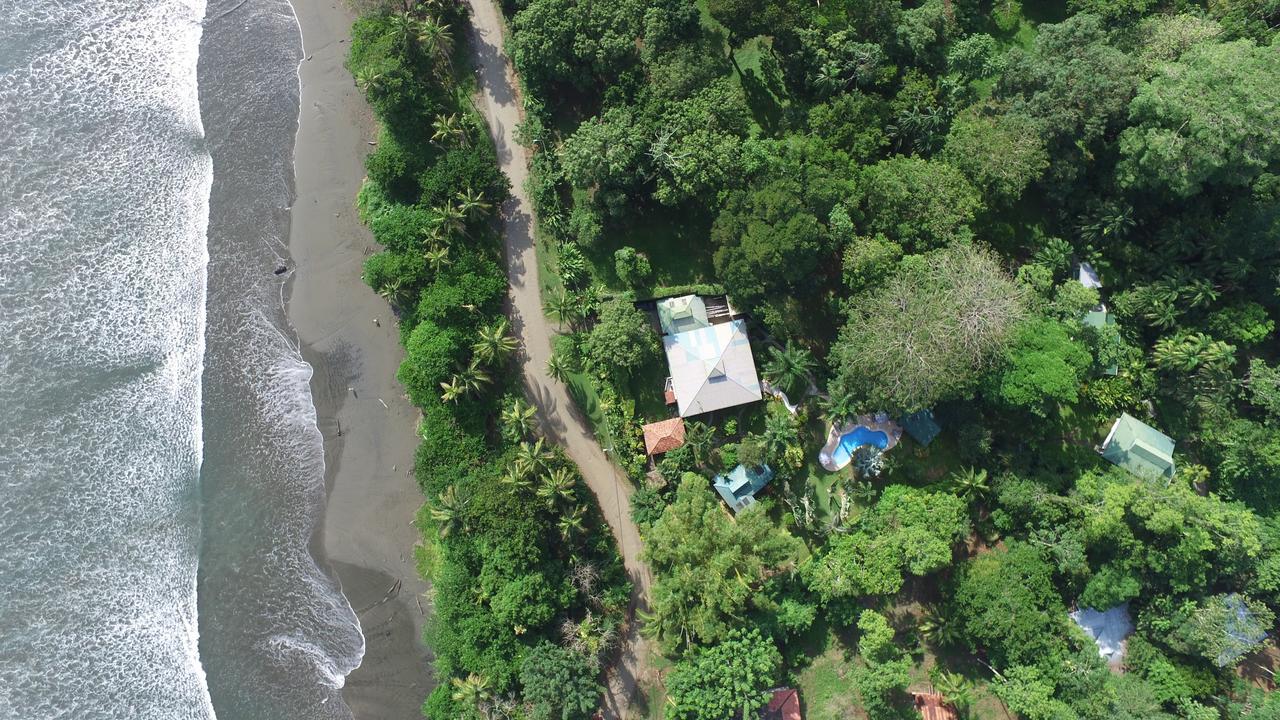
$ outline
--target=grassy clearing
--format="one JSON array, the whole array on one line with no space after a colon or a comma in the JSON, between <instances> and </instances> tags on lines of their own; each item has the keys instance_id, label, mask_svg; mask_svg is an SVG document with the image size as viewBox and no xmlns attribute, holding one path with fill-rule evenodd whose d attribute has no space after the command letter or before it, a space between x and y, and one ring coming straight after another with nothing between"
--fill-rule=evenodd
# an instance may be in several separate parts
<instances>
[{"instance_id":1,"label":"grassy clearing","mask_svg":"<svg viewBox=\"0 0 1280 720\"><path fill-rule=\"evenodd\" d=\"M625 227L613 229L594 246L583 250L591 264L594 279L608 288L615 290L627 289L617 276L614 266L614 252L627 245L636 248L648 257L653 270L653 284L666 286L710 282L714 279L713 249L709 241L710 230L714 218L702 208L670 208L647 212Z\"/></svg>"}]
</instances>

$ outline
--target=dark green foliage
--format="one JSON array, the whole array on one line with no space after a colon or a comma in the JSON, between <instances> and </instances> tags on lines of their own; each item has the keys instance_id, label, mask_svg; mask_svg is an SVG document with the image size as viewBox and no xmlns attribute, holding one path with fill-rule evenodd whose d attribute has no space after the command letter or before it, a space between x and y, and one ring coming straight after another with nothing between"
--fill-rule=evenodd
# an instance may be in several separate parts
<instances>
[{"instance_id":1,"label":"dark green foliage","mask_svg":"<svg viewBox=\"0 0 1280 720\"><path fill-rule=\"evenodd\" d=\"M603 689L596 680L597 671L588 659L580 654L544 642L528 653L522 662L520 676L524 699L533 709L530 717L536 720L586 720L594 712Z\"/></svg>"},{"instance_id":2,"label":"dark green foliage","mask_svg":"<svg viewBox=\"0 0 1280 720\"><path fill-rule=\"evenodd\" d=\"M1006 550L995 550L977 557L961 566L955 580L954 595L956 606L973 649L984 648L995 667L1009 667L1024 663L1043 662L1064 652L1066 611L1052 581L1053 569L1035 547L1022 543L1010 543Z\"/></svg>"},{"instance_id":3,"label":"dark green foliage","mask_svg":"<svg viewBox=\"0 0 1280 720\"><path fill-rule=\"evenodd\" d=\"M624 300L616 300L605 304L601 307L597 321L583 345L584 356L590 367L605 375L624 377L644 364L657 358L659 350L658 338L648 317L631 303Z\"/></svg>"},{"instance_id":4,"label":"dark green foliage","mask_svg":"<svg viewBox=\"0 0 1280 720\"><path fill-rule=\"evenodd\" d=\"M734 630L722 641L693 651L687 658L676 664L666 679L669 701L665 715L668 720L721 720L732 717L753 717L766 704L769 697L768 689L774 686L781 663L781 656L772 641L753 629L748 631Z\"/></svg>"},{"instance_id":5,"label":"dark green foliage","mask_svg":"<svg viewBox=\"0 0 1280 720\"><path fill-rule=\"evenodd\" d=\"M754 192L740 192L731 197L712 229L711 239L718 247L715 257L717 272L731 294L742 302L751 304L774 292L795 288L812 273L821 259L825 243L824 228L814 215L796 209L802 202L798 183L780 180Z\"/></svg>"},{"instance_id":6,"label":"dark green foliage","mask_svg":"<svg viewBox=\"0 0 1280 720\"><path fill-rule=\"evenodd\" d=\"M506 197L509 189L509 182L493 161L492 149L485 145L478 143L469 146L452 148L441 155L428 167L416 175L416 179L420 194L418 200L421 205L434 208L453 200L459 191L464 189L480 193L492 202L499 202Z\"/></svg>"},{"instance_id":7,"label":"dark green foliage","mask_svg":"<svg viewBox=\"0 0 1280 720\"><path fill-rule=\"evenodd\" d=\"M906 157L895 157L864 169L860 182L862 229L869 234L879 234L911 251L922 251L968 241L972 236L970 225L981 205L977 192L957 169L945 163Z\"/></svg>"}]
</instances>

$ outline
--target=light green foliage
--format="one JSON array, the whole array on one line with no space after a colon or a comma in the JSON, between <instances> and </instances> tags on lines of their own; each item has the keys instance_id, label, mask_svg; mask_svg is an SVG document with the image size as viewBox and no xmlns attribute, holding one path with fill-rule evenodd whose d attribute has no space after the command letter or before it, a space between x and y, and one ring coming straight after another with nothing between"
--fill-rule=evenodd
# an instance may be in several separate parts
<instances>
[{"instance_id":1,"label":"light green foliage","mask_svg":"<svg viewBox=\"0 0 1280 720\"><path fill-rule=\"evenodd\" d=\"M729 633L723 641L693 650L687 658L676 664L666 679L668 703L665 713L666 720L722 720L733 717L752 718L767 704L770 689L776 680L781 664L781 656L771 640L761 636L757 629L747 631L737 630Z\"/></svg>"},{"instance_id":2,"label":"light green foliage","mask_svg":"<svg viewBox=\"0 0 1280 720\"><path fill-rule=\"evenodd\" d=\"M1015 665L1004 671L993 687L996 694L1006 705L1012 711L1025 720L1076 720L1077 716L1066 703L1054 697L1055 685L1035 666Z\"/></svg>"},{"instance_id":3,"label":"light green foliage","mask_svg":"<svg viewBox=\"0 0 1280 720\"><path fill-rule=\"evenodd\" d=\"M1122 182L1130 186L1159 190L1184 199L1198 193L1204 184L1243 186L1280 159L1280 126L1272 121L1280 102L1280 84L1273 81L1280 73L1280 56L1273 47L1259 47L1246 39L1227 43L1201 43L1190 48L1177 61L1161 65L1157 75L1142 85L1129 110L1134 126L1123 132L1119 146L1124 157L1117 170Z\"/></svg>"},{"instance_id":4,"label":"light green foliage","mask_svg":"<svg viewBox=\"0 0 1280 720\"><path fill-rule=\"evenodd\" d=\"M1002 70L1001 61L997 53L998 49L995 39L990 35L978 33L952 43L947 54L947 66L950 71L957 73L966 80L974 80L988 77Z\"/></svg>"},{"instance_id":5,"label":"light green foliage","mask_svg":"<svg viewBox=\"0 0 1280 720\"><path fill-rule=\"evenodd\" d=\"M689 97L661 105L651 111L656 117L655 134L647 152L655 177L654 197L662 204L671 205L697 199L707 201L726 186L733 186L741 176L742 137L747 133L749 113L741 87L722 77Z\"/></svg>"},{"instance_id":6,"label":"light green foliage","mask_svg":"<svg viewBox=\"0 0 1280 720\"><path fill-rule=\"evenodd\" d=\"M635 183L640 170L639 165L647 148L646 133L631 112L624 108L611 108L598 117L587 120L566 140L560 150L560 160L567 180L576 187L587 188L598 186L629 187Z\"/></svg>"},{"instance_id":7,"label":"light green foliage","mask_svg":"<svg viewBox=\"0 0 1280 720\"><path fill-rule=\"evenodd\" d=\"M1068 0L1068 8L1074 13L1092 13L1111 23L1131 21L1147 13L1156 0Z\"/></svg>"},{"instance_id":8,"label":"light green foliage","mask_svg":"<svg viewBox=\"0 0 1280 720\"><path fill-rule=\"evenodd\" d=\"M890 485L883 493L874 508L859 518L852 532L839 535L831 542L827 553L810 570L811 588L828 599L868 595L892 595L902 587L905 573L922 576L951 564L952 547L969 532L969 524L965 502L954 495L927 491L900 485Z\"/></svg>"},{"instance_id":9,"label":"light green foliage","mask_svg":"<svg viewBox=\"0 0 1280 720\"><path fill-rule=\"evenodd\" d=\"M568 0L532 0L511 19L513 31L508 46L513 62L527 85L545 98L558 84L586 89L596 77L614 76L636 60L635 38L638 36L646 4L634 1L576 3Z\"/></svg>"},{"instance_id":10,"label":"light green foliage","mask_svg":"<svg viewBox=\"0 0 1280 720\"><path fill-rule=\"evenodd\" d=\"M521 665L520 678L523 699L532 707L531 720L586 720L595 711L602 689L596 679L597 671L588 658L578 653L543 642L526 655Z\"/></svg>"},{"instance_id":11,"label":"light green foliage","mask_svg":"<svg viewBox=\"0 0 1280 720\"><path fill-rule=\"evenodd\" d=\"M1073 497L1080 503L1085 531L1089 544L1109 548L1118 555L1132 560L1132 568L1141 572L1145 588L1182 593L1195 592L1212 585L1220 578L1231 578L1246 573L1257 560L1262 550L1260 525L1256 516L1244 506L1225 502L1213 495L1201 496L1185 484L1176 481L1168 485L1139 481L1117 469L1101 473L1087 473L1078 480Z\"/></svg>"},{"instance_id":12,"label":"light green foliage","mask_svg":"<svg viewBox=\"0 0 1280 720\"><path fill-rule=\"evenodd\" d=\"M652 630L670 646L683 646L694 641L709 643L728 638L731 629L739 624L742 614L753 602L752 586L762 581L766 575L795 561L801 548L800 542L786 531L773 525L767 514L758 507L748 508L731 520L706 480L694 474L685 474L673 501L646 536L644 557L654 571Z\"/></svg>"},{"instance_id":13,"label":"light green foliage","mask_svg":"<svg viewBox=\"0 0 1280 720\"><path fill-rule=\"evenodd\" d=\"M1274 418L1280 418L1280 368L1273 367L1260 358L1255 358L1250 361L1247 385L1252 403L1263 409Z\"/></svg>"},{"instance_id":14,"label":"light green foliage","mask_svg":"<svg viewBox=\"0 0 1280 720\"><path fill-rule=\"evenodd\" d=\"M972 236L970 225L981 204L977 193L957 168L945 163L910 157L896 157L866 168L862 173L860 185L862 200L860 207L865 232L873 235L878 233L910 250L919 251L968 241Z\"/></svg>"},{"instance_id":15,"label":"light green foliage","mask_svg":"<svg viewBox=\"0 0 1280 720\"><path fill-rule=\"evenodd\" d=\"M948 398L964 397L970 392L981 371L999 356L1011 333L1024 314L1024 291L1002 270L993 254L976 246L964 245L938 251L901 266L899 272L852 305L849 319L832 350L831 361L845 387L866 400L865 409L914 411Z\"/></svg>"},{"instance_id":16,"label":"light green foliage","mask_svg":"<svg viewBox=\"0 0 1280 720\"><path fill-rule=\"evenodd\" d=\"M464 347L463 338L454 330L441 328L431 321L424 321L414 328L406 344L406 356L397 373L397 379L403 384L411 399L417 404L426 404L439 395L439 384L455 372L463 357Z\"/></svg>"},{"instance_id":17,"label":"light green foliage","mask_svg":"<svg viewBox=\"0 0 1280 720\"><path fill-rule=\"evenodd\" d=\"M1196 15L1184 13L1175 15L1158 14L1144 19L1138 27L1142 45L1140 55L1143 67L1154 74L1160 63L1176 61L1190 48L1200 43L1217 39L1222 33L1222 28L1215 22L1210 19Z\"/></svg>"},{"instance_id":18,"label":"light green foliage","mask_svg":"<svg viewBox=\"0 0 1280 720\"><path fill-rule=\"evenodd\" d=\"M901 245L888 240L882 233L874 236L855 236L846 246L842 262L844 283L849 290L855 293L870 290L892 273L903 252Z\"/></svg>"},{"instance_id":19,"label":"light green foliage","mask_svg":"<svg viewBox=\"0 0 1280 720\"><path fill-rule=\"evenodd\" d=\"M1220 667L1231 667L1238 663L1243 656L1261 647L1264 638L1274 625L1275 613L1264 604L1244 596L1219 594L1208 597L1199 602L1163 603L1152 609L1166 615L1151 620L1150 627L1169 647L1177 652L1202 658Z\"/></svg>"},{"instance_id":20,"label":"light green foliage","mask_svg":"<svg viewBox=\"0 0 1280 720\"><path fill-rule=\"evenodd\" d=\"M588 336L583 346L586 361L599 372L607 374L615 372L624 376L645 364L656 360L659 353L658 339L648 317L626 300L615 300L602 305L597 322Z\"/></svg>"},{"instance_id":21,"label":"light green foliage","mask_svg":"<svg viewBox=\"0 0 1280 720\"><path fill-rule=\"evenodd\" d=\"M1215 336L1247 346L1260 343L1271 337L1275 329L1275 322L1264 307L1256 302L1246 301L1239 304L1222 308L1211 315L1208 324Z\"/></svg>"},{"instance_id":22,"label":"light green foliage","mask_svg":"<svg viewBox=\"0 0 1280 720\"><path fill-rule=\"evenodd\" d=\"M943 159L958 168L994 203L1012 203L1018 200L1027 186L1038 179L1050 163L1039 122L1024 114L993 109L985 111L975 108L958 116L953 123L943 151Z\"/></svg>"},{"instance_id":23,"label":"light green foliage","mask_svg":"<svg viewBox=\"0 0 1280 720\"><path fill-rule=\"evenodd\" d=\"M619 278L625 284L632 287L637 287L645 284L652 278L652 269L648 257L644 254L639 252L633 247L628 246L619 249L614 253L615 271Z\"/></svg>"},{"instance_id":24,"label":"light green foliage","mask_svg":"<svg viewBox=\"0 0 1280 720\"><path fill-rule=\"evenodd\" d=\"M1011 340L1004 352L1006 365L999 375L998 396L1008 404L1044 414L1048 405L1054 403L1071 403L1077 399L1077 390L1084 373L1093 363L1088 351L1077 339L1072 337L1064 323L1055 320L1036 318L1023 323L1013 332Z\"/></svg>"},{"instance_id":25,"label":"light green foliage","mask_svg":"<svg viewBox=\"0 0 1280 720\"><path fill-rule=\"evenodd\" d=\"M878 85L889 79L894 69L882 48L873 42L860 42L851 30L843 30L832 33L813 28L801 31L799 37L806 64L806 84L811 91L822 97L829 97L850 90Z\"/></svg>"},{"instance_id":26,"label":"light green foliage","mask_svg":"<svg viewBox=\"0 0 1280 720\"><path fill-rule=\"evenodd\" d=\"M910 681L911 659L894 643L894 632L884 616L872 610L864 610L859 616L857 624L859 632L858 649L865 665L855 670L854 681L869 718L877 720L895 717L896 707Z\"/></svg>"}]
</instances>

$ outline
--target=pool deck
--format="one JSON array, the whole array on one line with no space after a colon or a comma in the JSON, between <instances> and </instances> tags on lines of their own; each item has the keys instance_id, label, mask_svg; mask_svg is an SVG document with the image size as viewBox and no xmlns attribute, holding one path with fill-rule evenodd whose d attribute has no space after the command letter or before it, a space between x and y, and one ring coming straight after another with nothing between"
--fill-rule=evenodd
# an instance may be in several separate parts
<instances>
[{"instance_id":1,"label":"pool deck","mask_svg":"<svg viewBox=\"0 0 1280 720\"><path fill-rule=\"evenodd\" d=\"M902 428L884 413L878 413L874 415L861 415L853 420L840 425L833 425L829 431L827 441L819 453L819 461L823 468L831 472L836 472L848 465L849 461L839 463L833 458L833 453L844 435L853 431L860 426L873 431L883 432L888 438L888 444L883 450L887 451L897 445L902 435Z\"/></svg>"}]
</instances>

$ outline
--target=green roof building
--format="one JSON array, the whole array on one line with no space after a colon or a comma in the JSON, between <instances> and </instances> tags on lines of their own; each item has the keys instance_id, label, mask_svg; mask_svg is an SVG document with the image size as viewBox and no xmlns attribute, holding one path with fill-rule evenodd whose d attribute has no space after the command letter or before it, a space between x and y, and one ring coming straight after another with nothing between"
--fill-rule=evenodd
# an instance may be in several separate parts
<instances>
[{"instance_id":1,"label":"green roof building","mask_svg":"<svg viewBox=\"0 0 1280 720\"><path fill-rule=\"evenodd\" d=\"M656 308L663 335L670 335L705 328L711 326L704 300L695 294L669 298L658 301Z\"/></svg>"},{"instance_id":2,"label":"green roof building","mask_svg":"<svg viewBox=\"0 0 1280 720\"><path fill-rule=\"evenodd\" d=\"M900 417L900 424L917 443L923 447L927 447L942 430L935 420L932 410L925 409Z\"/></svg>"},{"instance_id":3,"label":"green roof building","mask_svg":"<svg viewBox=\"0 0 1280 720\"><path fill-rule=\"evenodd\" d=\"M774 474L771 468L765 465L755 468L749 468L739 463L727 476L719 475L714 478L713 486L735 514L757 502L754 495L771 480Z\"/></svg>"},{"instance_id":4,"label":"green roof building","mask_svg":"<svg viewBox=\"0 0 1280 720\"><path fill-rule=\"evenodd\" d=\"M1171 438L1125 413L1117 419L1100 448L1101 455L1107 460L1137 476L1150 479L1160 478L1169 479L1173 477L1175 470L1173 458L1175 443Z\"/></svg>"}]
</instances>

